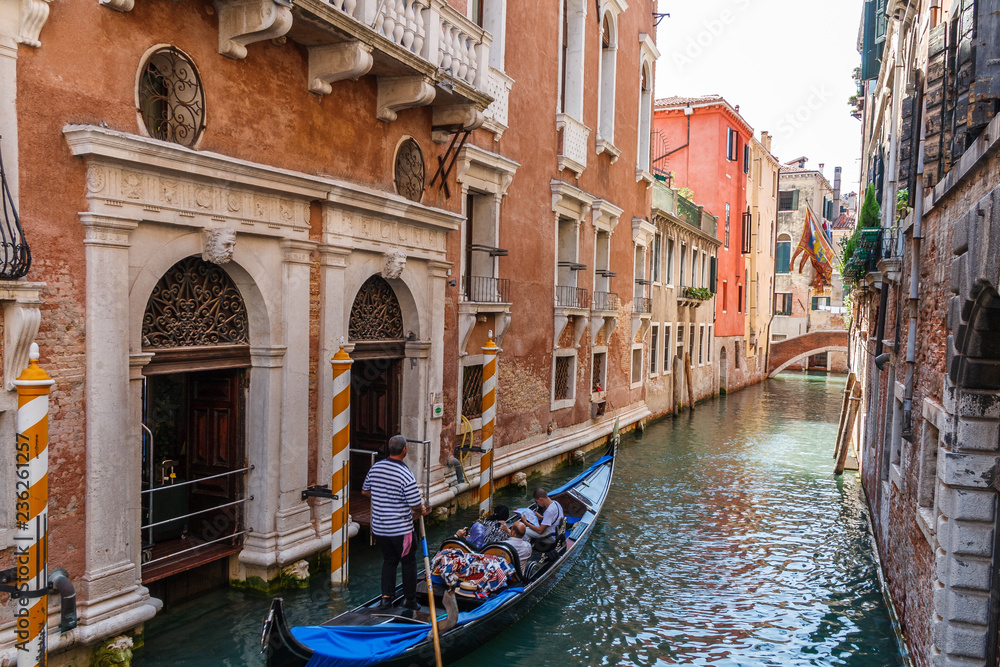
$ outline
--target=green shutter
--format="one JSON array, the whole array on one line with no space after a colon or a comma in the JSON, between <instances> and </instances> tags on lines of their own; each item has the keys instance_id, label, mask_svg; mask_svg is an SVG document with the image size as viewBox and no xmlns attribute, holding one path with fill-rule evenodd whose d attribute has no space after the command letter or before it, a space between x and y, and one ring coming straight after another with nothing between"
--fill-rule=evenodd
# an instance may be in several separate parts
<instances>
[{"instance_id":1,"label":"green shutter","mask_svg":"<svg viewBox=\"0 0 1000 667\"><path fill-rule=\"evenodd\" d=\"M798 210L799 206L799 190L795 189L793 192L792 199L792 203L791 210Z\"/></svg>"}]
</instances>

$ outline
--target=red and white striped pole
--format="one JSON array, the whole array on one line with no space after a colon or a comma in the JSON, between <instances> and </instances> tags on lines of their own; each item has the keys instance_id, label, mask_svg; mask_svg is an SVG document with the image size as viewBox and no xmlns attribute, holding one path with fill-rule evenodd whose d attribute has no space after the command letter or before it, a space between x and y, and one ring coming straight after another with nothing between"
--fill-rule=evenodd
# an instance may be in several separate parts
<instances>
[{"instance_id":1,"label":"red and white striped pole","mask_svg":"<svg viewBox=\"0 0 1000 667\"><path fill-rule=\"evenodd\" d=\"M349 487L351 368L353 361L344 349L342 338L340 349L332 358L333 376L333 436L332 445L333 469L331 491L338 498L333 501L333 509L331 521L331 582L335 584L344 584L348 583L349 519Z\"/></svg>"},{"instance_id":2,"label":"red and white striped pole","mask_svg":"<svg viewBox=\"0 0 1000 667\"><path fill-rule=\"evenodd\" d=\"M492 329L489 333L489 339L482 349L484 356L482 384L483 397L482 402L482 417L481 446L483 453L480 462L480 472L479 503L480 515L491 513L493 484L494 434L496 410L496 382L498 346L494 342L492 338L493 334Z\"/></svg>"},{"instance_id":3,"label":"red and white striped pole","mask_svg":"<svg viewBox=\"0 0 1000 667\"><path fill-rule=\"evenodd\" d=\"M17 597L15 612L15 633L17 653L17 664L21 667L43 666L47 664L47 592L48 466L48 407L50 388L54 383L45 371L38 366L39 353L37 344L31 343L29 355L29 365L13 383L16 387L18 398L16 454L16 510L15 557L16 586L24 595Z\"/></svg>"}]
</instances>

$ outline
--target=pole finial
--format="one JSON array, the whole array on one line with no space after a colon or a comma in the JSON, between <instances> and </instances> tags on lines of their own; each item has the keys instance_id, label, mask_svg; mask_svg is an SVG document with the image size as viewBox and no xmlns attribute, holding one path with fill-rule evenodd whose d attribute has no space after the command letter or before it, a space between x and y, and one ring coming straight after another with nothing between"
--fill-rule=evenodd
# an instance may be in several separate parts
<instances>
[{"instance_id":1,"label":"pole finial","mask_svg":"<svg viewBox=\"0 0 1000 667\"><path fill-rule=\"evenodd\" d=\"M37 362L40 356L39 352L39 348L36 342L31 342L29 349L29 360Z\"/></svg>"}]
</instances>

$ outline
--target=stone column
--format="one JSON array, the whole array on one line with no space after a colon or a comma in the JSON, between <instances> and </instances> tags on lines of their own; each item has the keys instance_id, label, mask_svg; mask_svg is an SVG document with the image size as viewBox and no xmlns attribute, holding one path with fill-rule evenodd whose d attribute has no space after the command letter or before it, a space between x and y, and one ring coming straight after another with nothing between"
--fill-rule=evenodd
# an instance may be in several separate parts
<instances>
[{"instance_id":1,"label":"stone column","mask_svg":"<svg viewBox=\"0 0 1000 667\"><path fill-rule=\"evenodd\" d=\"M283 328L286 348L281 406L280 493L276 527L279 534L279 549L283 550L302 541L315 540L316 536L312 526L309 507L301 497L301 492L309 485L308 468L308 433L310 277L311 254L316 242L286 240L282 241L283 257ZM279 554L279 565L285 558Z\"/></svg>"},{"instance_id":2,"label":"stone column","mask_svg":"<svg viewBox=\"0 0 1000 667\"><path fill-rule=\"evenodd\" d=\"M131 372L129 353L129 258L130 234L138 225L137 221L83 212L81 219L85 228L86 282L86 499L85 572L77 583L80 640L86 642L132 627L151 618L159 607L141 584L139 564L137 560L141 506L139 489L141 454L138 426L133 420L129 391Z\"/></svg>"},{"instance_id":3,"label":"stone column","mask_svg":"<svg viewBox=\"0 0 1000 667\"><path fill-rule=\"evenodd\" d=\"M351 250L321 243L318 248L320 271L319 282L320 315L319 328L319 365L317 419L318 445L317 470L319 484L331 478L333 473L331 444L333 436L332 419L333 383L328 364L339 348L339 338L348 339L346 315L349 311L352 295L346 294L346 266ZM329 536L331 512L341 505L342 501L313 500L312 513L319 537ZM345 350L350 352L353 346L345 344Z\"/></svg>"},{"instance_id":4,"label":"stone column","mask_svg":"<svg viewBox=\"0 0 1000 667\"><path fill-rule=\"evenodd\" d=\"M249 474L248 492L255 499L248 504L246 527L249 531L239 558L239 570L234 575L242 580L255 575L267 582L277 574L277 545L276 516L279 505L279 492L281 437L282 381L285 346L250 347L251 363L249 389L247 404L247 460L254 469Z\"/></svg>"}]
</instances>

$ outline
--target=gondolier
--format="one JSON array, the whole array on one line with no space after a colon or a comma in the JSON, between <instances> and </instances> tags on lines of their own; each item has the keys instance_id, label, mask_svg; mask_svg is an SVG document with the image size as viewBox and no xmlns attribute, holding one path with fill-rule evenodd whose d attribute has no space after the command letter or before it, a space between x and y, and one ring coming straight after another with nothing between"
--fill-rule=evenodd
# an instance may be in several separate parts
<instances>
[{"instance_id":1,"label":"gondolier","mask_svg":"<svg viewBox=\"0 0 1000 667\"><path fill-rule=\"evenodd\" d=\"M429 508L424 506L414 477L404 461L407 451L407 441L402 435L396 435L388 440L388 458L375 464L368 472L361 492L372 499L371 531L382 551L383 561L381 576L381 596L380 606L385 608L393 605L393 598L396 587L396 572L398 564L402 566L403 600L402 607L412 609L419 609L416 599L417 570L416 565L416 547L413 535L413 520L415 516L429 513Z\"/></svg>"}]
</instances>

